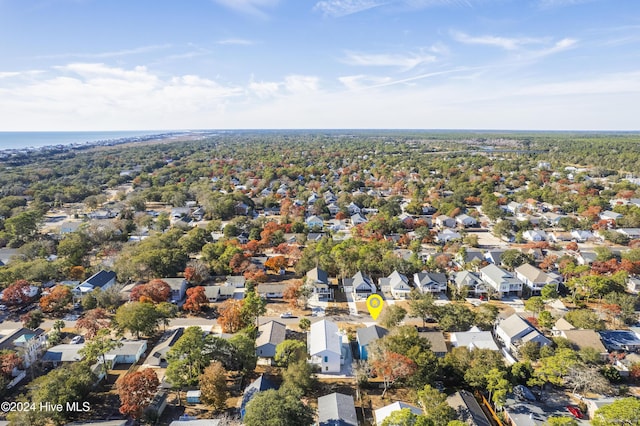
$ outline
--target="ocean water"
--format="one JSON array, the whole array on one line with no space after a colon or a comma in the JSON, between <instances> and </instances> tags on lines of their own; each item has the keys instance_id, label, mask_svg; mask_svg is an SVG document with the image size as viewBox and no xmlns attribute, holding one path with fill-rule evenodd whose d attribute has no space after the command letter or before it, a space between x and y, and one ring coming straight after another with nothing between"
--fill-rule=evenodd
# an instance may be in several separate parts
<instances>
[{"instance_id":1,"label":"ocean water","mask_svg":"<svg viewBox=\"0 0 640 426\"><path fill-rule=\"evenodd\" d=\"M167 131L158 130L156 131L87 131L65 132L0 132L0 150L11 149L37 148L47 146L63 145L102 141L159 134L167 133Z\"/></svg>"}]
</instances>

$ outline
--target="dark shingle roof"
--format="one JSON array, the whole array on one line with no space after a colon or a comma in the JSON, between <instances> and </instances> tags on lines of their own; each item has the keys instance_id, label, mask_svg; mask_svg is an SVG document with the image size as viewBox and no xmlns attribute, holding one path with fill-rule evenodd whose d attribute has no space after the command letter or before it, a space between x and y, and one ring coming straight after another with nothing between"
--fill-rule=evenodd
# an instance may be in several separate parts
<instances>
[{"instance_id":1,"label":"dark shingle roof","mask_svg":"<svg viewBox=\"0 0 640 426\"><path fill-rule=\"evenodd\" d=\"M318 398L318 422L319 426L357 426L358 424L354 401L352 396L339 393L333 393Z\"/></svg>"}]
</instances>

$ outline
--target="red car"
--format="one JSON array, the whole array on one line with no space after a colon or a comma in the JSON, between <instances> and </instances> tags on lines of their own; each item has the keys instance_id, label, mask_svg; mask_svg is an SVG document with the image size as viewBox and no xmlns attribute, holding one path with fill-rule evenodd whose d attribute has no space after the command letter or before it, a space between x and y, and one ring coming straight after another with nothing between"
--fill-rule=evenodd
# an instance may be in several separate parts
<instances>
[{"instance_id":1,"label":"red car","mask_svg":"<svg viewBox=\"0 0 640 426\"><path fill-rule=\"evenodd\" d=\"M576 407L572 406L566 406L567 410L575 417L579 419L583 419L584 417L584 416L580 409Z\"/></svg>"}]
</instances>

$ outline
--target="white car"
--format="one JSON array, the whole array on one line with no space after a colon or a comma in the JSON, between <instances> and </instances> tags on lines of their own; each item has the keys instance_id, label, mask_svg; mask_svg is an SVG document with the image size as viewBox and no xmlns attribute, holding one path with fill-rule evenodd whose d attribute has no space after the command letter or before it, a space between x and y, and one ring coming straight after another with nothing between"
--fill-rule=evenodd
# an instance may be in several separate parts
<instances>
[{"instance_id":1,"label":"white car","mask_svg":"<svg viewBox=\"0 0 640 426\"><path fill-rule=\"evenodd\" d=\"M285 312L281 314L280 313L280 318L293 318L293 316L291 312Z\"/></svg>"},{"instance_id":2,"label":"white car","mask_svg":"<svg viewBox=\"0 0 640 426\"><path fill-rule=\"evenodd\" d=\"M70 342L72 344L79 344L83 342L84 340L83 336L78 335L78 336L73 337Z\"/></svg>"},{"instance_id":3,"label":"white car","mask_svg":"<svg viewBox=\"0 0 640 426\"><path fill-rule=\"evenodd\" d=\"M0 310L3 311L7 309L7 306L3 304L0 304Z\"/></svg>"}]
</instances>

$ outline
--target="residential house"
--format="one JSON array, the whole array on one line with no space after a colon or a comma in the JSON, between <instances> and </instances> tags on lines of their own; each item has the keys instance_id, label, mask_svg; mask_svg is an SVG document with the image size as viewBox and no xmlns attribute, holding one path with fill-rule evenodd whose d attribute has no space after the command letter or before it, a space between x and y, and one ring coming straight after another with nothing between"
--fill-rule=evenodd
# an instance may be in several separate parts
<instances>
[{"instance_id":1,"label":"residential house","mask_svg":"<svg viewBox=\"0 0 640 426\"><path fill-rule=\"evenodd\" d=\"M443 244L453 240L457 240L462 239L462 235L459 233L451 229L445 229L441 232L438 232L435 237L435 241L439 243L443 243Z\"/></svg>"},{"instance_id":2,"label":"residential house","mask_svg":"<svg viewBox=\"0 0 640 426\"><path fill-rule=\"evenodd\" d=\"M235 288L244 288L246 282L246 278L243 276L226 276L225 281L225 285L228 286Z\"/></svg>"},{"instance_id":3,"label":"residential house","mask_svg":"<svg viewBox=\"0 0 640 426\"><path fill-rule=\"evenodd\" d=\"M384 328L377 325L372 325L367 327L357 329L356 335L356 339L358 346L358 350L360 359L364 360L368 360L368 355L367 348L370 343L383 337L388 334L388 330Z\"/></svg>"},{"instance_id":4,"label":"residential house","mask_svg":"<svg viewBox=\"0 0 640 426\"><path fill-rule=\"evenodd\" d=\"M366 299L369 295L377 293L377 288L369 276L365 275L359 270L352 278L348 278L343 280L344 291L352 294L355 300Z\"/></svg>"},{"instance_id":5,"label":"residential house","mask_svg":"<svg viewBox=\"0 0 640 426\"><path fill-rule=\"evenodd\" d=\"M350 219L353 226L355 226L366 223L369 221L360 213L357 213L357 214L352 215Z\"/></svg>"},{"instance_id":6,"label":"residential house","mask_svg":"<svg viewBox=\"0 0 640 426\"><path fill-rule=\"evenodd\" d=\"M116 281L116 273L112 271L101 270L93 275L89 278L77 286L73 291L77 296L81 296L88 293L92 292L94 289L99 288L102 290L105 290L114 285Z\"/></svg>"},{"instance_id":7,"label":"residential house","mask_svg":"<svg viewBox=\"0 0 640 426\"><path fill-rule=\"evenodd\" d=\"M235 288L227 285L221 285L223 286L215 285L210 286L204 286L205 295L209 303L213 303L221 300L225 300L233 297L235 292Z\"/></svg>"},{"instance_id":8,"label":"residential house","mask_svg":"<svg viewBox=\"0 0 640 426\"><path fill-rule=\"evenodd\" d=\"M484 262L486 262L483 252L479 250L470 249L466 249L458 252L453 259L458 266L463 267L467 264L471 263L475 263L480 266Z\"/></svg>"},{"instance_id":9,"label":"residential house","mask_svg":"<svg viewBox=\"0 0 640 426\"><path fill-rule=\"evenodd\" d=\"M466 228L473 227L477 225L477 220L474 218L465 214L461 214L457 216L456 215L455 220L459 226Z\"/></svg>"},{"instance_id":10,"label":"residential house","mask_svg":"<svg viewBox=\"0 0 640 426\"><path fill-rule=\"evenodd\" d=\"M275 357L276 349L277 345L286 339L286 325L276 321L270 321L264 324L263 324L258 327L258 334L256 340L256 356L263 358L271 358Z\"/></svg>"},{"instance_id":11,"label":"residential house","mask_svg":"<svg viewBox=\"0 0 640 426\"><path fill-rule=\"evenodd\" d=\"M551 345L552 342L541 333L525 319L516 314L513 314L507 318L503 319L496 325L495 330L496 337L512 352L517 353L518 347L523 344L531 341L537 343L541 346Z\"/></svg>"},{"instance_id":12,"label":"residential house","mask_svg":"<svg viewBox=\"0 0 640 426\"><path fill-rule=\"evenodd\" d=\"M456 220L446 215L440 215L435 218L435 224L441 228L454 228L456 225Z\"/></svg>"},{"instance_id":13,"label":"residential house","mask_svg":"<svg viewBox=\"0 0 640 426\"><path fill-rule=\"evenodd\" d=\"M548 237L545 231L541 230L533 229L535 230L527 230L523 232L523 238L528 241L533 242L538 242L547 241Z\"/></svg>"},{"instance_id":14,"label":"residential house","mask_svg":"<svg viewBox=\"0 0 640 426\"><path fill-rule=\"evenodd\" d=\"M443 273L438 273L430 272L422 271L424 272L415 273L413 278L414 284L417 289L424 294L429 293L435 294L438 293L446 292L447 288L447 276Z\"/></svg>"},{"instance_id":15,"label":"residential house","mask_svg":"<svg viewBox=\"0 0 640 426\"><path fill-rule=\"evenodd\" d=\"M54 368L63 363L71 363L79 361L83 359L83 356L78 352L84 347L84 343L79 344L62 344L51 347L46 351L41 360L42 363L52 365Z\"/></svg>"},{"instance_id":16,"label":"residential house","mask_svg":"<svg viewBox=\"0 0 640 426\"><path fill-rule=\"evenodd\" d=\"M514 215L518 214L522 208L522 204L513 201L511 202L510 202L505 206L504 207L507 211Z\"/></svg>"},{"instance_id":17,"label":"residential house","mask_svg":"<svg viewBox=\"0 0 640 426\"><path fill-rule=\"evenodd\" d=\"M492 423L488 419L484 411L472 393L465 390L459 390L447 398L447 404L455 410L461 420L466 424L476 426L492 426Z\"/></svg>"},{"instance_id":18,"label":"residential house","mask_svg":"<svg viewBox=\"0 0 640 426\"><path fill-rule=\"evenodd\" d=\"M426 339L430 342L431 346L431 350L437 357L442 358L445 356L448 351L447 344L444 335L441 331L431 331L427 332L419 332L419 336Z\"/></svg>"},{"instance_id":19,"label":"residential house","mask_svg":"<svg viewBox=\"0 0 640 426\"><path fill-rule=\"evenodd\" d=\"M640 239L640 228L616 228L615 231L627 237L632 240L636 239Z\"/></svg>"},{"instance_id":20,"label":"residential house","mask_svg":"<svg viewBox=\"0 0 640 426\"><path fill-rule=\"evenodd\" d=\"M405 228L412 229L414 228L414 219L410 214L406 213L403 213L398 216L398 218Z\"/></svg>"},{"instance_id":21,"label":"residential house","mask_svg":"<svg viewBox=\"0 0 640 426\"><path fill-rule=\"evenodd\" d=\"M318 367L322 373L335 373L340 372L342 360L342 339L336 324L328 320L322 320L311 324L308 340L308 350L310 357L309 362Z\"/></svg>"},{"instance_id":22,"label":"residential house","mask_svg":"<svg viewBox=\"0 0 640 426\"><path fill-rule=\"evenodd\" d=\"M171 293L170 298L171 302L176 303L181 301L185 297L186 291L188 284L187 280L183 278L163 278L162 280L166 282L171 289Z\"/></svg>"},{"instance_id":23,"label":"residential house","mask_svg":"<svg viewBox=\"0 0 640 426\"><path fill-rule=\"evenodd\" d=\"M542 288L546 285L551 284L557 287L560 283L560 277L545 272L532 265L525 263L515 268L514 270L516 277L524 283L531 291L532 295L539 295Z\"/></svg>"},{"instance_id":24,"label":"residential house","mask_svg":"<svg viewBox=\"0 0 640 426\"><path fill-rule=\"evenodd\" d=\"M324 225L324 221L321 217L314 215L312 215L305 220L306 225L311 229L322 229Z\"/></svg>"},{"instance_id":25,"label":"residential house","mask_svg":"<svg viewBox=\"0 0 640 426\"><path fill-rule=\"evenodd\" d=\"M605 347L610 351L640 352L640 339L634 331L628 330L606 330L598 332Z\"/></svg>"},{"instance_id":26,"label":"residential house","mask_svg":"<svg viewBox=\"0 0 640 426\"><path fill-rule=\"evenodd\" d=\"M620 219L624 216L622 214L612 211L607 210L602 212L601 212L599 216L601 220L611 221L615 222L615 221Z\"/></svg>"},{"instance_id":27,"label":"residential house","mask_svg":"<svg viewBox=\"0 0 640 426\"><path fill-rule=\"evenodd\" d=\"M501 263L501 257L505 250L501 249L496 249L492 250L488 250L485 254L484 256L487 261L491 263L496 265L500 265Z\"/></svg>"},{"instance_id":28,"label":"residential house","mask_svg":"<svg viewBox=\"0 0 640 426\"><path fill-rule=\"evenodd\" d=\"M385 406L374 411L375 420L377 426L381 426L385 419L389 416L394 412L407 408L413 413L417 415L422 415L423 413L421 409L419 408L401 401L397 401L393 403Z\"/></svg>"},{"instance_id":29,"label":"residential house","mask_svg":"<svg viewBox=\"0 0 640 426\"><path fill-rule=\"evenodd\" d=\"M256 288L259 295L264 298L269 299L278 299L282 298L287 287L287 284L275 283L259 283Z\"/></svg>"},{"instance_id":30,"label":"residential house","mask_svg":"<svg viewBox=\"0 0 640 426\"><path fill-rule=\"evenodd\" d=\"M571 235L573 239L574 239L578 242L584 242L590 240L594 238L594 234L589 230L581 230L577 229L571 231Z\"/></svg>"},{"instance_id":31,"label":"residential house","mask_svg":"<svg viewBox=\"0 0 640 426\"><path fill-rule=\"evenodd\" d=\"M407 299L412 289L408 279L405 275L401 274L396 270L393 271L389 277L383 277L379 279L379 283L380 287L383 292L391 293L392 297L397 300L403 299Z\"/></svg>"},{"instance_id":32,"label":"residential house","mask_svg":"<svg viewBox=\"0 0 640 426\"><path fill-rule=\"evenodd\" d=\"M474 326L468 332L458 332L450 333L450 341L452 347L465 347L470 350L477 349L487 349L495 351L499 351L500 350L493 337L492 333L489 331L483 331Z\"/></svg>"},{"instance_id":33,"label":"residential house","mask_svg":"<svg viewBox=\"0 0 640 426\"><path fill-rule=\"evenodd\" d=\"M588 329L571 329L569 330L561 330L558 335L565 338L571 342L574 347L578 350L589 348L596 350L600 355L601 361L606 361L608 357L608 352L606 348L603 344L599 334L596 331Z\"/></svg>"},{"instance_id":34,"label":"residential house","mask_svg":"<svg viewBox=\"0 0 640 426\"><path fill-rule=\"evenodd\" d=\"M7 350L17 352L19 356L22 356L23 362L23 367L27 368L33 364L38 358L46 344L46 335L43 329L38 328L34 330L23 327L18 329L0 330L0 351Z\"/></svg>"},{"instance_id":35,"label":"residential house","mask_svg":"<svg viewBox=\"0 0 640 426\"><path fill-rule=\"evenodd\" d=\"M136 364L144 354L147 348L147 340L137 340L133 341L127 340L122 340L120 346L108 351L105 355L105 359L110 368L114 368L116 365L123 364Z\"/></svg>"},{"instance_id":36,"label":"residential house","mask_svg":"<svg viewBox=\"0 0 640 426\"><path fill-rule=\"evenodd\" d=\"M354 403L353 396L340 393L333 393L318 398L318 426L358 426L357 416Z\"/></svg>"},{"instance_id":37,"label":"residential house","mask_svg":"<svg viewBox=\"0 0 640 426\"><path fill-rule=\"evenodd\" d=\"M334 202L331 203L326 206L332 216L334 216L340 211L340 207Z\"/></svg>"},{"instance_id":38,"label":"residential house","mask_svg":"<svg viewBox=\"0 0 640 426\"><path fill-rule=\"evenodd\" d=\"M180 327L172 330L168 330L164 333L155 347L151 350L149 355L144 362L144 364L157 367L166 368L168 364L167 362L166 355L171 348L183 334L184 328Z\"/></svg>"},{"instance_id":39,"label":"residential house","mask_svg":"<svg viewBox=\"0 0 640 426\"><path fill-rule=\"evenodd\" d=\"M352 202L347 206L347 209L350 215L353 215L358 214L362 212L362 210L359 206Z\"/></svg>"},{"instance_id":40,"label":"residential house","mask_svg":"<svg viewBox=\"0 0 640 426\"><path fill-rule=\"evenodd\" d=\"M259 377L245 388L241 402L240 409L240 414L243 419L246 412L246 405L260 392L272 389L277 389L276 385L270 380L263 375Z\"/></svg>"},{"instance_id":41,"label":"residential house","mask_svg":"<svg viewBox=\"0 0 640 426\"><path fill-rule=\"evenodd\" d=\"M317 267L316 267L307 272L305 285L309 286L311 289L313 297L319 300L333 300L333 290L329 284L329 280L327 272Z\"/></svg>"},{"instance_id":42,"label":"residential house","mask_svg":"<svg viewBox=\"0 0 640 426\"><path fill-rule=\"evenodd\" d=\"M466 289L468 295L474 297L486 296L488 292L487 285L479 276L472 272L468 271L460 271L455 273L454 278L454 282L456 286L459 290Z\"/></svg>"},{"instance_id":43,"label":"residential house","mask_svg":"<svg viewBox=\"0 0 640 426\"><path fill-rule=\"evenodd\" d=\"M481 279L499 293L500 297L504 297L508 295L521 295L523 283L511 273L493 264L490 264L479 270Z\"/></svg>"},{"instance_id":44,"label":"residential house","mask_svg":"<svg viewBox=\"0 0 640 426\"><path fill-rule=\"evenodd\" d=\"M640 293L640 277L631 276L629 278L628 276L627 286L627 290L631 293L636 295Z\"/></svg>"}]
</instances>

